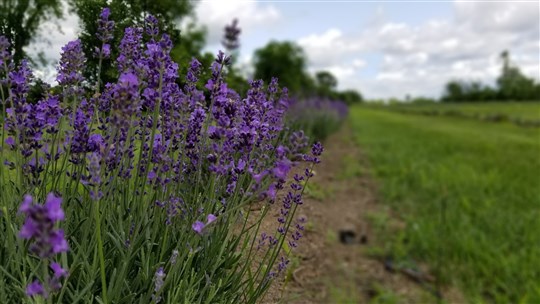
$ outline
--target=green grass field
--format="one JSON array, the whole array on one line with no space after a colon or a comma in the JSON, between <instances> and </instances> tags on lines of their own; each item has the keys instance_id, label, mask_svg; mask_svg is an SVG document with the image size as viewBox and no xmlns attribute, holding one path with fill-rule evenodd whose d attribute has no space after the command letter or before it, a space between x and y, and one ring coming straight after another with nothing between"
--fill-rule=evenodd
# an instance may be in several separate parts
<instances>
[{"instance_id":1,"label":"green grass field","mask_svg":"<svg viewBox=\"0 0 540 304\"><path fill-rule=\"evenodd\" d=\"M410 115L379 109L358 106L351 109L350 118L357 142L368 156L373 176L378 181L381 198L408 224L402 236L390 236L393 250L401 251L403 259L410 258L427 263L446 283L459 287L472 302L525 303L540 303L540 128L523 128L510 124L495 124L455 117ZM507 108L520 115L538 115L539 104L501 104L497 111ZM492 110L477 108L483 112Z\"/></svg>"},{"instance_id":2,"label":"green grass field","mask_svg":"<svg viewBox=\"0 0 540 304\"><path fill-rule=\"evenodd\" d=\"M475 116L482 116L502 114L507 116L510 119L540 120L540 102L492 102L488 103L451 103L429 104L398 104L390 106L390 108L397 109L401 109L415 111L437 111L442 113L450 111L454 111L462 113L466 115Z\"/></svg>"}]
</instances>

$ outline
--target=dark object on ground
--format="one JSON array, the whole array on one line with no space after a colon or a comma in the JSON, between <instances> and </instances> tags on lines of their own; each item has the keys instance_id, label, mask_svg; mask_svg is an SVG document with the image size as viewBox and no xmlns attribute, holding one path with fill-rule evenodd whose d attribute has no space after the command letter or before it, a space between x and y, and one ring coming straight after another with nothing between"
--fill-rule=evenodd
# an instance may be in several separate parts
<instances>
[{"instance_id":1,"label":"dark object on ground","mask_svg":"<svg viewBox=\"0 0 540 304\"><path fill-rule=\"evenodd\" d=\"M368 236L365 234L363 234L360 239L360 243L363 244L367 244L368 242Z\"/></svg>"},{"instance_id":2,"label":"dark object on ground","mask_svg":"<svg viewBox=\"0 0 540 304\"><path fill-rule=\"evenodd\" d=\"M340 230L339 232L340 242L343 244L348 244L346 245L355 244L356 234L354 231L350 230Z\"/></svg>"},{"instance_id":3,"label":"dark object on ground","mask_svg":"<svg viewBox=\"0 0 540 304\"><path fill-rule=\"evenodd\" d=\"M385 270L389 272L394 273L396 270L395 265L394 267L393 259L389 257L387 257L386 259L385 257L384 264Z\"/></svg>"}]
</instances>

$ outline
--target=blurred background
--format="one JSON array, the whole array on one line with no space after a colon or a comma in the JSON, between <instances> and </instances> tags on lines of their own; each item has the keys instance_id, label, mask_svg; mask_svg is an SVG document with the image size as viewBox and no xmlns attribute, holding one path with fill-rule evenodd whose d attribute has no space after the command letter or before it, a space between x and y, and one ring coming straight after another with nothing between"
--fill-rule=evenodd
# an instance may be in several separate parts
<instances>
[{"instance_id":1,"label":"blurred background","mask_svg":"<svg viewBox=\"0 0 540 304\"><path fill-rule=\"evenodd\" d=\"M116 25L113 47L119 44L125 27L135 24L142 25L148 13L156 15L175 44L171 55L180 66L180 75L184 75L192 56L208 67L220 49L233 57L227 75L227 84L242 94L249 88L248 80L278 78L281 85L287 87L294 102L291 111L292 120L313 140L323 140L327 151L321 169L307 189L308 245L301 244L285 281L269 293L268 303L540 303L540 108L540 4L536 1L197 1L166 0L0 0L0 33L11 41L17 62L28 56L37 71L32 94L43 95L44 83L54 84L61 47L71 40L81 38L87 58L86 74L106 81L117 78L113 61L106 61L98 76L94 49L102 44L95 35L100 10L108 5Z\"/></svg>"},{"instance_id":2,"label":"blurred background","mask_svg":"<svg viewBox=\"0 0 540 304\"><path fill-rule=\"evenodd\" d=\"M16 31L17 35L10 35L20 57L26 54L42 67L43 80L52 80L62 45L78 36L88 41L97 26L94 21L98 8L108 4L113 10L112 19L125 26L133 21L142 22L141 17L146 13L164 15L169 33L174 33L177 61L193 56L200 57L222 50L234 53L235 63L240 75L246 78L259 77L271 72L294 92L303 80L303 91L317 83L316 73L329 72L336 90L354 90L367 100L391 100L408 101L420 98L508 99L510 92L497 92L497 85L509 78L514 78L521 94L520 99L533 99L539 91L532 88L539 80L538 4L534 1L195 1L100 1L56 0L15 1L2 0L2 34ZM224 45L224 28L236 19L239 32L236 44L229 48ZM273 60L273 71L265 71L258 59ZM299 61L297 65L288 65L280 55ZM295 84L285 76L295 73ZM270 58L263 50L269 51L276 58ZM309 79L301 79L300 71ZM506 75L501 73L506 64Z\"/></svg>"}]
</instances>

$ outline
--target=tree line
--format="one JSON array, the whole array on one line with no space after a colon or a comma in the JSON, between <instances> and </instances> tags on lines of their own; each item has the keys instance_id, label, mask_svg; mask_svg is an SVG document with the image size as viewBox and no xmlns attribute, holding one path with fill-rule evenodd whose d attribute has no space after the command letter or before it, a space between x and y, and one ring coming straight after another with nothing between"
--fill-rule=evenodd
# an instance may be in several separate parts
<instances>
[{"instance_id":1,"label":"tree line","mask_svg":"<svg viewBox=\"0 0 540 304\"><path fill-rule=\"evenodd\" d=\"M447 83L441 101L446 102L474 102L497 101L540 101L540 83L536 83L534 79L526 77L517 66L513 65L510 59L510 53L507 51L503 51L500 56L503 63L500 76L496 79L496 86L492 87L477 81L462 81L454 80Z\"/></svg>"},{"instance_id":2,"label":"tree line","mask_svg":"<svg viewBox=\"0 0 540 304\"><path fill-rule=\"evenodd\" d=\"M30 57L31 63L46 65L46 59L42 53L28 54L26 49L36 38L40 24L48 20L62 18L64 11L64 5L68 4L69 12L78 15L81 31L79 35L87 61L85 67L85 76L89 79L100 78L102 85L118 77L114 64L117 53L112 47L110 58L101 62L101 68L98 70L99 60L95 55L95 50L101 48L101 42L95 34L98 26L97 20L103 7L111 7L111 19L115 24L115 32L111 46L118 45L125 29L130 26L142 26L146 17L150 14L157 17L164 32L170 36L174 46L170 57L179 64L181 75L186 73L181 69L187 69L187 62L194 56L205 66L209 66L216 55L204 51L206 30L193 22L181 31L178 25L194 15L196 2L187 0L65 0L10 0L0 2L0 34L7 37L14 50L14 59L17 64L24 58ZM362 101L362 95L354 90L338 91L336 77L327 71L320 71L311 76L307 71L307 58L304 51L295 43L287 41L280 42L273 41L255 51L253 79L262 79L268 84L273 77L278 77L280 85L288 88L291 95L303 98L316 96L342 100L349 104ZM225 25L222 44L228 55L232 55L231 63L227 70L227 80L231 87L241 93L248 89L248 80L244 72L237 65L236 60L239 55L241 29L237 19L230 24ZM38 97L45 83L37 78L31 92ZM211 75L210 70L200 80L203 84Z\"/></svg>"}]
</instances>

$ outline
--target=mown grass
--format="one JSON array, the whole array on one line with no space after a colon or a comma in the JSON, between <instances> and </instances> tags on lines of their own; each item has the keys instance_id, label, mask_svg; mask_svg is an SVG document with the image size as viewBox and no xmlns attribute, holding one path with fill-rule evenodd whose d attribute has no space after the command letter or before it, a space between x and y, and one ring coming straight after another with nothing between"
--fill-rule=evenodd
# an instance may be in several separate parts
<instances>
[{"instance_id":1,"label":"mown grass","mask_svg":"<svg viewBox=\"0 0 540 304\"><path fill-rule=\"evenodd\" d=\"M390 106L390 108L399 109L403 109L415 111L436 111L441 113L458 112L471 116L481 116L505 115L510 119L540 120L540 102L499 102L479 103L470 102L472 103L449 103L427 104L398 104Z\"/></svg>"},{"instance_id":2,"label":"mown grass","mask_svg":"<svg viewBox=\"0 0 540 304\"><path fill-rule=\"evenodd\" d=\"M529 303L540 303L540 213L540 130L523 128L509 124L487 124L480 121L441 116L437 117L410 115L364 107L352 107L350 117L356 139L367 155L375 177L380 185L380 190L383 200L402 216L407 224L404 238L395 238L395 246L404 247L407 257L427 262L444 283L457 285L472 302Z\"/></svg>"}]
</instances>

